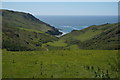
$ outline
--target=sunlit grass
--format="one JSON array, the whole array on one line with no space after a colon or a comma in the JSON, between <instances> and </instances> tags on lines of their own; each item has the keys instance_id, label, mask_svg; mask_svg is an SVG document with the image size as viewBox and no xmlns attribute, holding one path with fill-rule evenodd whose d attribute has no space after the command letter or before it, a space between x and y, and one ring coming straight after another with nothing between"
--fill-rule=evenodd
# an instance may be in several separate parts
<instances>
[{"instance_id":1,"label":"sunlit grass","mask_svg":"<svg viewBox=\"0 0 120 80\"><path fill-rule=\"evenodd\" d=\"M109 75L107 76L103 76L104 77L116 77L116 75L114 71L112 71L111 66L110 64L114 63L112 59L116 58L117 50L57 50L55 51L25 51L17 52L3 51L3 78L40 78L77 78L94 78L99 77L97 78L102 78L102 76L97 76L95 74L102 75L104 74L102 73L103 71L106 75L108 70Z\"/></svg>"}]
</instances>

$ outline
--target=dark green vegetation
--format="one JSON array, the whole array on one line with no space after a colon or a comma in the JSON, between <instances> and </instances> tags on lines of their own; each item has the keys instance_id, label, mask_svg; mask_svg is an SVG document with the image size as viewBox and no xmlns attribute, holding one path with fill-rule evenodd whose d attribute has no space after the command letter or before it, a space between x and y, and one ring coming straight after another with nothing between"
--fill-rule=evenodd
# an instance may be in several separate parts
<instances>
[{"instance_id":1,"label":"dark green vegetation","mask_svg":"<svg viewBox=\"0 0 120 80\"><path fill-rule=\"evenodd\" d=\"M116 24L111 24L97 25L99 26L94 25L89 27L82 30L73 30L72 32L65 35L59 38L61 39L57 40L59 41L51 42L50 42L46 44L50 46L47 48L51 49L51 47L56 49L55 47L57 46L58 49L95 49L99 50L97 49L102 50L115 50L120 49L120 40L117 38L120 37L120 29L118 27L118 23L114 23Z\"/></svg>"},{"instance_id":2,"label":"dark green vegetation","mask_svg":"<svg viewBox=\"0 0 120 80\"><path fill-rule=\"evenodd\" d=\"M3 38L3 48L6 48L7 50L14 51L24 51L39 50L45 50L45 47L44 49L42 48L41 47L42 44L50 41L57 40L57 38L51 35L40 32L32 31L28 29L27 30L23 28L24 29L20 28L22 29L18 28L14 28L8 27L7 28L3 28L3 34L2 32Z\"/></svg>"},{"instance_id":3,"label":"dark green vegetation","mask_svg":"<svg viewBox=\"0 0 120 80\"><path fill-rule=\"evenodd\" d=\"M3 49L3 78L114 78L118 77L118 67L116 63L118 63L117 57L118 55L118 51L116 50L65 50L47 51L28 51L18 52L4 51Z\"/></svg>"},{"instance_id":4,"label":"dark green vegetation","mask_svg":"<svg viewBox=\"0 0 120 80\"><path fill-rule=\"evenodd\" d=\"M0 13L1 14L0 17L2 16L2 24L3 34L2 32L3 38L3 45L2 47L8 50L15 51L20 51L37 50L44 50L46 49L42 49L41 46L44 43L56 40L58 39L54 36L52 35L58 35L62 33L60 32L55 28L39 20L30 14L28 13L18 12L6 10L1 10Z\"/></svg>"},{"instance_id":5,"label":"dark green vegetation","mask_svg":"<svg viewBox=\"0 0 120 80\"><path fill-rule=\"evenodd\" d=\"M0 10L0 18L3 17L3 26L2 39L3 45L2 43L3 52L2 56L3 62L2 64L3 68L3 73L2 77L5 78L115 78L119 77L118 74L120 71L119 67L120 65L118 62L120 61L120 54L118 54L118 50L120 49L119 44L120 40L118 38L120 35L120 30L118 27L118 23L113 24L95 25L89 27L82 30L74 30L71 32L65 35L58 38L54 36L60 34L61 34L57 29L39 20L30 14L29 13L17 12L13 11L3 10L2 15Z\"/></svg>"},{"instance_id":6,"label":"dark green vegetation","mask_svg":"<svg viewBox=\"0 0 120 80\"><path fill-rule=\"evenodd\" d=\"M59 30L50 25L41 21L33 16L32 14L21 12L14 11L4 10L0 10L0 12L2 16L2 22L3 28L6 27L17 27L29 29L40 31L48 33L52 35L57 35L62 34L62 33L58 31Z\"/></svg>"}]
</instances>

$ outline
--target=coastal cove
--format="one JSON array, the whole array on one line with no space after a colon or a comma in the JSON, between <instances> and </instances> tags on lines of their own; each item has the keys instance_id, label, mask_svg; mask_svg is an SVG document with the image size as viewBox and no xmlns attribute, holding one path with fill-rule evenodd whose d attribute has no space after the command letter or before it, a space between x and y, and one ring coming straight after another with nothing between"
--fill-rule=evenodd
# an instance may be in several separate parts
<instances>
[{"instance_id":1,"label":"coastal cove","mask_svg":"<svg viewBox=\"0 0 120 80\"><path fill-rule=\"evenodd\" d=\"M52 26L53 26L63 33L63 35L68 33L72 31L73 30L80 30L88 27L94 25L100 25L108 23L112 24L113 23L117 23L118 21L118 16L100 16L102 15L98 16L84 16L86 15L81 16L77 15L79 16L69 16L65 15L67 16L63 15L55 16L45 15L41 16L43 15L39 16L41 15L36 15L37 18L51 25Z\"/></svg>"}]
</instances>

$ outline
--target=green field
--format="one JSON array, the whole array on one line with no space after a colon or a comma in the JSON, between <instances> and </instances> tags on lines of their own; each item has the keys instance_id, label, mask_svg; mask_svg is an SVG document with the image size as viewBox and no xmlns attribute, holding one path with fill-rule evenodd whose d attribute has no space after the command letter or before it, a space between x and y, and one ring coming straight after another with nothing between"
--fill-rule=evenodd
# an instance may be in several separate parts
<instances>
[{"instance_id":1,"label":"green field","mask_svg":"<svg viewBox=\"0 0 120 80\"><path fill-rule=\"evenodd\" d=\"M116 50L65 50L47 51L23 51L15 52L3 50L2 58L3 58L2 64L3 68L3 72L2 77L5 78L110 78L115 78L118 76L117 73L118 67L116 66L117 64L117 56L118 51Z\"/></svg>"}]
</instances>

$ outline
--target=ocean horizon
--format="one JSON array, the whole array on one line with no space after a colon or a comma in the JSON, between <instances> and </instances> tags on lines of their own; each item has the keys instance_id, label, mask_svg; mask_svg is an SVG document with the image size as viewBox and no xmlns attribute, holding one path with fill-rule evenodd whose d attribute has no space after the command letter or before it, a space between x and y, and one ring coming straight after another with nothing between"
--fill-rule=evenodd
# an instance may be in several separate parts
<instances>
[{"instance_id":1,"label":"ocean horizon","mask_svg":"<svg viewBox=\"0 0 120 80\"><path fill-rule=\"evenodd\" d=\"M52 26L53 26L58 29L60 29L58 30L64 33L62 34L66 34L72 31L73 30L80 30L93 25L100 25L108 23L112 24L110 23L117 23L118 21L118 16L66 16L62 15L56 16L57 15L53 16L47 15L48 16L44 15L37 15L36 17L42 21L51 25Z\"/></svg>"}]
</instances>

